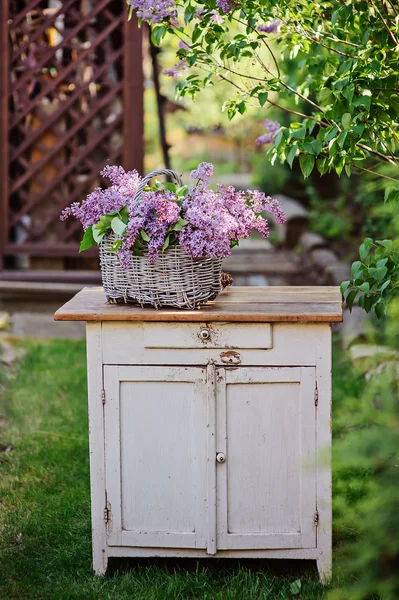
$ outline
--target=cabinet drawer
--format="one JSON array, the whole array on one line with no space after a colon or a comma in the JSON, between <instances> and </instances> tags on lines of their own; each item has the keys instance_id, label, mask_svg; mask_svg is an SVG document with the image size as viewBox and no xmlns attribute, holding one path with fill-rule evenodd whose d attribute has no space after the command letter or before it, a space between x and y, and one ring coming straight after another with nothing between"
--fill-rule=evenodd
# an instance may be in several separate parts
<instances>
[{"instance_id":1,"label":"cabinet drawer","mask_svg":"<svg viewBox=\"0 0 399 600\"><path fill-rule=\"evenodd\" d=\"M102 322L102 364L137 365L205 365L211 360L218 365L253 365L288 366L295 365L310 366L315 364L321 337L327 341L331 335L329 326L324 324L235 323L213 322L192 323L132 322ZM205 329L208 335L201 334Z\"/></svg>"},{"instance_id":2,"label":"cabinet drawer","mask_svg":"<svg viewBox=\"0 0 399 600\"><path fill-rule=\"evenodd\" d=\"M159 323L156 327L146 326L143 335L143 344L145 348L154 349L253 349L272 349L272 330L270 324L256 323L251 324L219 323L181 323L177 325L173 323Z\"/></svg>"}]
</instances>

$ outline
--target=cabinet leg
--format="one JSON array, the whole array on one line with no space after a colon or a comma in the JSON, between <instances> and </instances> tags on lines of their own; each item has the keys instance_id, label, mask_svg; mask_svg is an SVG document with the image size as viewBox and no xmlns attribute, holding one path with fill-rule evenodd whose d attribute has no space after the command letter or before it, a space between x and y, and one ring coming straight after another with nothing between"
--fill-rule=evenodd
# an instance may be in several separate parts
<instances>
[{"instance_id":1,"label":"cabinet leg","mask_svg":"<svg viewBox=\"0 0 399 600\"><path fill-rule=\"evenodd\" d=\"M98 549L93 547L93 569L96 574L103 577L106 573L108 564L108 559L107 550L102 548Z\"/></svg>"},{"instance_id":2,"label":"cabinet leg","mask_svg":"<svg viewBox=\"0 0 399 600\"><path fill-rule=\"evenodd\" d=\"M319 575L320 580L323 585L326 585L330 583L332 575L332 563L331 554L327 553L328 554L320 554L317 560L317 567Z\"/></svg>"}]
</instances>

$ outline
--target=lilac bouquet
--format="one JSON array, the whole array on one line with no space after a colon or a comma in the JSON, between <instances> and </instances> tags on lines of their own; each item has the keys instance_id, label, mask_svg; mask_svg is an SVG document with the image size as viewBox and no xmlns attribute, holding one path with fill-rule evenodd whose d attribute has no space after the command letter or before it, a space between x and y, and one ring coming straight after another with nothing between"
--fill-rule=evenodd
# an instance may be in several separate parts
<instances>
[{"instance_id":1,"label":"lilac bouquet","mask_svg":"<svg viewBox=\"0 0 399 600\"><path fill-rule=\"evenodd\" d=\"M285 216L278 201L257 190L237 191L231 186L218 185L216 191L209 188L214 169L213 164L204 162L190 173L195 182L189 186L177 187L174 183L156 181L154 185L146 187L143 194L134 195L141 180L136 171L125 172L122 167L108 166L100 173L111 181L112 185L106 189L96 188L81 204L74 203L63 211L60 219L64 220L71 216L78 218L82 224L85 232L80 248L80 252L100 242L108 233L113 232L115 239L111 249L118 253L122 267L128 268L132 253L141 256L147 253L149 262L155 263L160 253L172 246L181 245L190 257L227 258L231 253L231 248L238 244L240 239L248 238L254 228L266 239L269 235L269 224L263 213L273 214L278 223L285 222Z\"/></svg>"}]
</instances>

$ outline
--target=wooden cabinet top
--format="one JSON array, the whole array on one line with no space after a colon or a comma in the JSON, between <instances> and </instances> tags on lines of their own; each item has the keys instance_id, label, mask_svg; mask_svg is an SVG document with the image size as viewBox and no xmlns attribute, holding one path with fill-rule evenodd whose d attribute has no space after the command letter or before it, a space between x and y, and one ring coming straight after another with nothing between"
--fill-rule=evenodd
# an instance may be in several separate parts
<instances>
[{"instance_id":1,"label":"wooden cabinet top","mask_svg":"<svg viewBox=\"0 0 399 600\"><path fill-rule=\"evenodd\" d=\"M74 297L57 311L54 316L55 321L142 321L165 322L290 322L342 322L342 300L339 288L328 286L311 287L307 286L257 287L232 286L224 291L213 301L196 310L142 308L131 304L114 304L108 303L101 287L84 288Z\"/></svg>"}]
</instances>

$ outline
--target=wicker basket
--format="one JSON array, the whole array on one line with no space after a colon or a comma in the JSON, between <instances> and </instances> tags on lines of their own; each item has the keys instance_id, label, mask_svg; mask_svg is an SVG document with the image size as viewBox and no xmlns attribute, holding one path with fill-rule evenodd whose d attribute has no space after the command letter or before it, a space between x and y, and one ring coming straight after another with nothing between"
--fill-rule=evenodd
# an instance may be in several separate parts
<instances>
[{"instance_id":1,"label":"wicker basket","mask_svg":"<svg viewBox=\"0 0 399 600\"><path fill-rule=\"evenodd\" d=\"M187 309L193 309L216 297L222 289L221 280L221 259L214 259L207 257L192 259L180 245L172 247L161 253L155 263L149 263L147 256L131 256L129 267L125 269L121 267L118 255L111 249L113 243L117 238L115 234L110 233L104 237L99 246L100 260L104 290L108 300L112 302L136 303L142 306L151 305L157 308L164 306L170 306ZM181 180L174 171L164 170L157 170L144 177L136 192L136 196L142 193L145 187L153 176L165 174L172 177L181 185Z\"/></svg>"}]
</instances>

